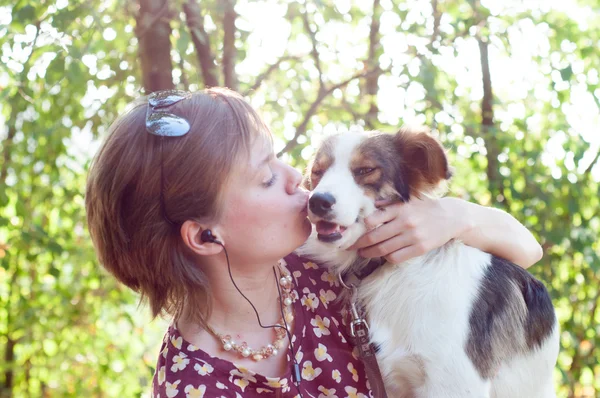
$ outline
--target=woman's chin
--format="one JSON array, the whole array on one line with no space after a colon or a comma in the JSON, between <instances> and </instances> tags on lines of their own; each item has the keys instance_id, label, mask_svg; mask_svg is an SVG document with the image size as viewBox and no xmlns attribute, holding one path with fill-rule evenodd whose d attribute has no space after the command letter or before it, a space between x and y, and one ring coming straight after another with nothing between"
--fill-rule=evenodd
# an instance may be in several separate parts
<instances>
[{"instance_id":1,"label":"woman's chin","mask_svg":"<svg viewBox=\"0 0 600 398\"><path fill-rule=\"evenodd\" d=\"M303 219L301 229L302 227L301 238L298 242L298 243L294 249L294 250L301 246L302 245L307 241L311 234L313 229L313 225L307 217Z\"/></svg>"}]
</instances>

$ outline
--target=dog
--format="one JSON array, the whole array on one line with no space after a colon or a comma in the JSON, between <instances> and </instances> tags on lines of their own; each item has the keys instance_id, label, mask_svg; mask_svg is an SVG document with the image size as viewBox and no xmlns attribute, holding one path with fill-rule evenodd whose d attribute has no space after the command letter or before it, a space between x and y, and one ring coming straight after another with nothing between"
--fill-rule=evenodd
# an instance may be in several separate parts
<instances>
[{"instance_id":1,"label":"dog","mask_svg":"<svg viewBox=\"0 0 600 398\"><path fill-rule=\"evenodd\" d=\"M466 398L470 397L515 398L554 398L553 371L559 351L559 328L550 297L544 285L520 267L506 260L465 245L457 240L452 240L442 247L400 264L385 263L360 281L357 292L357 301L365 311L370 327L370 341L378 348L376 356L389 397ZM376 210L375 201L384 199L408 202L412 197L439 196L452 174L443 145L426 129L403 128L395 134L355 131L334 135L326 138L309 164L304 184L311 192L309 200L309 218L316 227L306 243L298 250L298 254L316 260L337 276L364 273L369 261L360 258L355 250L347 250L366 230L363 220Z\"/></svg>"}]
</instances>

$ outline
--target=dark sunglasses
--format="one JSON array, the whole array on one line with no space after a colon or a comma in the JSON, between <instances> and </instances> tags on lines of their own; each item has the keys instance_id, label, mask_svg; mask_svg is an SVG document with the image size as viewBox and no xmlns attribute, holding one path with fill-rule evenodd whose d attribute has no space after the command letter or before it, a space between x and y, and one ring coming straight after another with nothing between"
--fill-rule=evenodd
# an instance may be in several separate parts
<instances>
[{"instance_id":1,"label":"dark sunglasses","mask_svg":"<svg viewBox=\"0 0 600 398\"><path fill-rule=\"evenodd\" d=\"M149 133L163 137L175 137L182 136L188 133L190 129L188 121L181 117L165 111L166 109L179 102L190 97L190 93L184 91L174 90L153 92L148 99L148 106L146 118L146 128Z\"/></svg>"},{"instance_id":2,"label":"dark sunglasses","mask_svg":"<svg viewBox=\"0 0 600 398\"><path fill-rule=\"evenodd\" d=\"M164 197L163 148L162 142L164 137L179 137L188 133L190 129L190 125L188 121L182 117L166 111L170 107L179 102L185 99L190 98L191 94L185 91L173 90L153 92L148 98L148 105L146 117L146 129L148 133L161 137L160 143L161 159L161 171L160 204L163 215L167 222L172 225L177 225L167 215Z\"/></svg>"}]
</instances>

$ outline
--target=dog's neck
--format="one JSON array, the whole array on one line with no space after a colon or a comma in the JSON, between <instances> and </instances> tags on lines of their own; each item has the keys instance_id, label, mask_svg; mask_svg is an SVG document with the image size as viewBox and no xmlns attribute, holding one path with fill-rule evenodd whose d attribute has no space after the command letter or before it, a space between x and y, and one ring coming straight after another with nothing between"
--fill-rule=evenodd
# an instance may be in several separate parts
<instances>
[{"instance_id":1,"label":"dog's neck","mask_svg":"<svg viewBox=\"0 0 600 398\"><path fill-rule=\"evenodd\" d=\"M360 260L368 260L368 262L365 266L364 261L361 261L357 264L353 266L353 270L351 270L357 278L361 281L369 276L387 262L386 258L380 257L374 257L376 258L364 259Z\"/></svg>"}]
</instances>

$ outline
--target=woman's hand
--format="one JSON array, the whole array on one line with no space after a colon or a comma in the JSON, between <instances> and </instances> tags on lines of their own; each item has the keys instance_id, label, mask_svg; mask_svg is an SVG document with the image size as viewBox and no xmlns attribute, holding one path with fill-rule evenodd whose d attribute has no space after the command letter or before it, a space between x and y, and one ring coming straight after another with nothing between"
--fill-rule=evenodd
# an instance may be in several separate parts
<instances>
[{"instance_id":1,"label":"woman's hand","mask_svg":"<svg viewBox=\"0 0 600 398\"><path fill-rule=\"evenodd\" d=\"M506 259L526 269L542 257L542 249L531 233L513 217L502 211L492 208L481 206L456 198L429 199L412 198L408 203L397 203L381 202L375 203L380 209L364 220L369 231L358 240L350 249L359 249L359 254L365 258L382 257L393 263L400 263L442 246L450 240L456 238L471 246Z\"/></svg>"},{"instance_id":2,"label":"woman's hand","mask_svg":"<svg viewBox=\"0 0 600 398\"><path fill-rule=\"evenodd\" d=\"M388 261L394 263L400 263L414 257L422 255L429 251L442 246L450 240L459 236L471 227L469 220L462 208L450 205L443 199L417 198L413 198L407 203L379 201L375 205L380 208L364 220L369 232L362 236L350 249L359 249L359 255L366 258L383 257Z\"/></svg>"}]
</instances>

